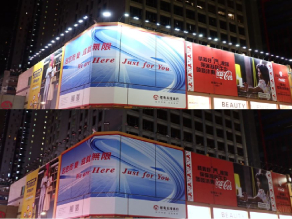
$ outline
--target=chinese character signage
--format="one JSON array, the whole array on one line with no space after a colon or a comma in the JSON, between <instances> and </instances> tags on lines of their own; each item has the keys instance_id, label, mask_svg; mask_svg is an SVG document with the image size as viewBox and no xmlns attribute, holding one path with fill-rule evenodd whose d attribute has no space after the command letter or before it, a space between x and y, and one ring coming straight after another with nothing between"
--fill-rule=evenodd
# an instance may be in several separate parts
<instances>
[{"instance_id":1,"label":"chinese character signage","mask_svg":"<svg viewBox=\"0 0 292 219\"><path fill-rule=\"evenodd\" d=\"M189 201L199 202L211 204L233 206L237 206L237 203L235 193L236 189L235 188L233 168L233 164L230 162L206 156L188 152L186 152L187 176L187 192ZM191 177L191 180L188 178Z\"/></svg>"},{"instance_id":2,"label":"chinese character signage","mask_svg":"<svg viewBox=\"0 0 292 219\"><path fill-rule=\"evenodd\" d=\"M68 43L65 47L64 67L59 108L69 108L102 104L135 105L157 107L186 108L185 64L185 55L184 40L168 36L160 35L144 31L124 25L102 26L96 25L75 39ZM104 95L95 95L100 93Z\"/></svg>"},{"instance_id":3,"label":"chinese character signage","mask_svg":"<svg viewBox=\"0 0 292 219\"><path fill-rule=\"evenodd\" d=\"M290 198L288 187L287 179L285 175L278 174L276 173L272 173L272 177L274 189L275 196L276 202L277 210L282 213L292 213Z\"/></svg>"},{"instance_id":4,"label":"chinese character signage","mask_svg":"<svg viewBox=\"0 0 292 219\"><path fill-rule=\"evenodd\" d=\"M275 84L277 93L277 100L280 102L285 102L290 103L292 102L291 97L291 93L290 86L289 82L288 69L286 66L273 63L273 68L275 80Z\"/></svg>"},{"instance_id":5,"label":"chinese character signage","mask_svg":"<svg viewBox=\"0 0 292 219\"><path fill-rule=\"evenodd\" d=\"M86 215L127 215L176 218L177 217L185 217L186 213L185 201L184 170L183 151L119 135L97 135L85 141L62 155L61 173L60 178L56 217L60 218L65 216L70 217L80 217Z\"/></svg>"},{"instance_id":6,"label":"chinese character signage","mask_svg":"<svg viewBox=\"0 0 292 219\"><path fill-rule=\"evenodd\" d=\"M188 84L188 90L198 92L215 94L231 96L237 96L236 81L235 67L234 54L232 53L196 44L187 43L187 58L188 64L187 68Z\"/></svg>"}]
</instances>

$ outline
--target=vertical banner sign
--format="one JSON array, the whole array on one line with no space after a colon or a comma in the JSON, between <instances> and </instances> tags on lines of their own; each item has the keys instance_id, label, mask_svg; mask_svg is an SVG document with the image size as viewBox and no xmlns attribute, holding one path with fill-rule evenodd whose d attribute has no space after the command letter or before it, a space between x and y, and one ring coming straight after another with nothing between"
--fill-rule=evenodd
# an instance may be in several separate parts
<instances>
[{"instance_id":1,"label":"vertical banner sign","mask_svg":"<svg viewBox=\"0 0 292 219\"><path fill-rule=\"evenodd\" d=\"M277 101L276 88L275 83L272 63L266 61L245 56L239 54L235 54L235 65L237 82L238 92L238 97L244 97L256 99L269 100Z\"/></svg>"},{"instance_id":2,"label":"vertical banner sign","mask_svg":"<svg viewBox=\"0 0 292 219\"><path fill-rule=\"evenodd\" d=\"M194 191L193 182L192 163L192 159L191 152L187 151L185 152L186 160L186 166L187 182L187 200L193 202L194 200Z\"/></svg>"},{"instance_id":3,"label":"vertical banner sign","mask_svg":"<svg viewBox=\"0 0 292 219\"><path fill-rule=\"evenodd\" d=\"M289 82L288 69L286 66L273 63L273 69L274 73L275 81L277 96L277 100L280 102L285 102L290 103L292 102L291 97L291 93L290 86Z\"/></svg>"},{"instance_id":4,"label":"vertical banner sign","mask_svg":"<svg viewBox=\"0 0 292 219\"><path fill-rule=\"evenodd\" d=\"M118 135L104 135L93 137L89 139L62 155L62 160L59 185L59 189L56 213L56 218L69 217L79 217L87 215L129 215L138 216L157 217L166 216L170 218L182 217L186 217L184 177L184 170L183 151L160 146L152 143Z\"/></svg>"},{"instance_id":5,"label":"vertical banner sign","mask_svg":"<svg viewBox=\"0 0 292 219\"><path fill-rule=\"evenodd\" d=\"M235 67L234 54L229 52L224 51L196 44L192 44L193 69L194 75L193 79L194 89L189 86L190 91L215 94L222 95L233 96L237 96L236 80ZM192 80L189 76L187 80ZM188 43L188 49L190 46ZM190 54L187 55L190 56Z\"/></svg>"},{"instance_id":6,"label":"vertical banner sign","mask_svg":"<svg viewBox=\"0 0 292 219\"><path fill-rule=\"evenodd\" d=\"M238 207L248 208L255 209L261 209L265 210L276 211L276 204L273 186L271 172L263 170L250 167L244 166L234 163L234 174L236 189Z\"/></svg>"},{"instance_id":7,"label":"vertical banner sign","mask_svg":"<svg viewBox=\"0 0 292 219\"><path fill-rule=\"evenodd\" d=\"M188 87L188 91L194 91L194 74L193 57L193 47L192 43L188 42L186 42L186 44L187 50L186 48L187 54L187 75Z\"/></svg>"},{"instance_id":8,"label":"vertical banner sign","mask_svg":"<svg viewBox=\"0 0 292 219\"><path fill-rule=\"evenodd\" d=\"M189 201L194 200L192 201L211 204L231 206L237 206L235 191L235 186L233 174L233 164L230 162L193 153L186 153L187 167L187 182L192 180L192 184L190 183L187 184L188 188L188 195ZM189 172L191 166L192 173ZM191 162L187 160L191 160Z\"/></svg>"},{"instance_id":9,"label":"vertical banner sign","mask_svg":"<svg viewBox=\"0 0 292 219\"><path fill-rule=\"evenodd\" d=\"M35 201L37 185L38 178L38 174L39 170L38 169L28 175L26 181L25 190L23 198L23 201L21 213L21 218L35 218L37 217L36 212L36 208Z\"/></svg>"},{"instance_id":10,"label":"vertical banner sign","mask_svg":"<svg viewBox=\"0 0 292 219\"><path fill-rule=\"evenodd\" d=\"M27 108L30 109L39 109L40 107L41 100L40 95L40 91L42 82L43 68L44 64L43 61L41 61L33 67L33 71L31 81L30 92L29 90L28 104Z\"/></svg>"},{"instance_id":11,"label":"vertical banner sign","mask_svg":"<svg viewBox=\"0 0 292 219\"><path fill-rule=\"evenodd\" d=\"M272 173L272 177L274 189L275 197L276 201L277 211L283 213L292 213L291 205L290 201L290 197L288 187L287 179L285 175L278 174L276 173Z\"/></svg>"}]
</instances>

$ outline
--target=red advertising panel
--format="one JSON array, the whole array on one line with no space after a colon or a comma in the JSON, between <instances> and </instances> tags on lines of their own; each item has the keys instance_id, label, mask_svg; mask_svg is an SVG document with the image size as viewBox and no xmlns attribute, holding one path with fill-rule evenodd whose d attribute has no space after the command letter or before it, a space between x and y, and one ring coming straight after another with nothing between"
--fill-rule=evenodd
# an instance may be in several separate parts
<instances>
[{"instance_id":1,"label":"red advertising panel","mask_svg":"<svg viewBox=\"0 0 292 219\"><path fill-rule=\"evenodd\" d=\"M291 205L290 200L289 192L288 188L287 179L285 175L274 173L272 173L272 177L274 189L275 197L276 201L277 211L281 212L282 213L292 213Z\"/></svg>"},{"instance_id":2,"label":"red advertising panel","mask_svg":"<svg viewBox=\"0 0 292 219\"><path fill-rule=\"evenodd\" d=\"M236 207L237 205L233 166L234 165L230 162L210 157L189 152L186 152L187 171L188 197L188 201L200 202L204 203L220 205L232 206Z\"/></svg>"},{"instance_id":3,"label":"red advertising panel","mask_svg":"<svg viewBox=\"0 0 292 219\"><path fill-rule=\"evenodd\" d=\"M291 97L290 87L288 73L288 69L286 66L273 63L273 67L275 82L276 87L277 99L280 102L285 102L290 103L292 102Z\"/></svg>"},{"instance_id":4,"label":"red advertising panel","mask_svg":"<svg viewBox=\"0 0 292 219\"><path fill-rule=\"evenodd\" d=\"M188 90L191 91L223 95L232 96L238 96L236 83L235 62L235 58L233 53L228 52L196 44L187 43L187 61L188 67L187 71L188 75Z\"/></svg>"}]
</instances>

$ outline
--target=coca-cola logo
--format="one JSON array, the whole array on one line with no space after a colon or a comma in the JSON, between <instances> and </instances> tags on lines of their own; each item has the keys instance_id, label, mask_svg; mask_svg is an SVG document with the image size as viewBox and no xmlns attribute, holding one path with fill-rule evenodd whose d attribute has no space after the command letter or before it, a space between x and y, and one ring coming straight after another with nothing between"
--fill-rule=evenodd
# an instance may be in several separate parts
<instances>
[{"instance_id":1,"label":"coca-cola logo","mask_svg":"<svg viewBox=\"0 0 292 219\"><path fill-rule=\"evenodd\" d=\"M159 206L158 205L154 205L153 208L156 212L159 208Z\"/></svg>"},{"instance_id":2,"label":"coca-cola logo","mask_svg":"<svg viewBox=\"0 0 292 219\"><path fill-rule=\"evenodd\" d=\"M232 188L232 184L230 180L223 181L219 181L218 178L216 178L215 183L215 188L217 188L225 190L230 190L231 192Z\"/></svg>"},{"instance_id":3,"label":"coca-cola logo","mask_svg":"<svg viewBox=\"0 0 292 219\"><path fill-rule=\"evenodd\" d=\"M283 188L278 188L278 191L283 192L285 192L285 189Z\"/></svg>"},{"instance_id":4,"label":"coca-cola logo","mask_svg":"<svg viewBox=\"0 0 292 219\"><path fill-rule=\"evenodd\" d=\"M216 76L218 78L223 80L232 81L233 79L232 72L228 70L229 71L224 72L226 71L221 71L217 69Z\"/></svg>"}]
</instances>

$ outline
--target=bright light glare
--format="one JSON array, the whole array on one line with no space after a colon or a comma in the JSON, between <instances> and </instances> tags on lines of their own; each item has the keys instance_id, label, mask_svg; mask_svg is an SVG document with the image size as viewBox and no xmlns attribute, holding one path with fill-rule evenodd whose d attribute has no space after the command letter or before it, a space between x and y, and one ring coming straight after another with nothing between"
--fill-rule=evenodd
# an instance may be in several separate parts
<instances>
[{"instance_id":1,"label":"bright light glare","mask_svg":"<svg viewBox=\"0 0 292 219\"><path fill-rule=\"evenodd\" d=\"M82 23L83 23L83 20L81 19L77 22Z\"/></svg>"},{"instance_id":2,"label":"bright light glare","mask_svg":"<svg viewBox=\"0 0 292 219\"><path fill-rule=\"evenodd\" d=\"M103 17L111 17L111 12L106 12L108 11L104 12L103 13Z\"/></svg>"},{"instance_id":3,"label":"bright light glare","mask_svg":"<svg viewBox=\"0 0 292 219\"><path fill-rule=\"evenodd\" d=\"M129 14L127 13L124 14L125 17L129 17Z\"/></svg>"}]
</instances>

